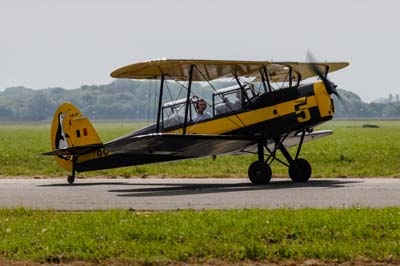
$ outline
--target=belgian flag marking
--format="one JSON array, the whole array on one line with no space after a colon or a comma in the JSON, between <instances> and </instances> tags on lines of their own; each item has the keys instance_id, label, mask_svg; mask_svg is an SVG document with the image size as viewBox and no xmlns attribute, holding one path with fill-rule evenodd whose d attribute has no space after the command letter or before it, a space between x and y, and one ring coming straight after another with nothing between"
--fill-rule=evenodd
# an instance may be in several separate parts
<instances>
[{"instance_id":1,"label":"belgian flag marking","mask_svg":"<svg viewBox=\"0 0 400 266\"><path fill-rule=\"evenodd\" d=\"M83 132L83 136L88 136L88 133L87 128L83 128L82 130ZM78 128L78 130L76 130L76 137L79 138L81 137L81 132Z\"/></svg>"}]
</instances>

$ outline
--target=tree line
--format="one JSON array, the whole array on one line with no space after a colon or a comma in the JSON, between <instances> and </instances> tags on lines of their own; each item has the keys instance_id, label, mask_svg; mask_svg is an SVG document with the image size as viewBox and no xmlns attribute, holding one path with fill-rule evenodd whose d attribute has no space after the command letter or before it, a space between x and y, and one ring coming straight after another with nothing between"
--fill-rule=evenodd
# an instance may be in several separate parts
<instances>
[{"instance_id":1,"label":"tree line","mask_svg":"<svg viewBox=\"0 0 400 266\"><path fill-rule=\"evenodd\" d=\"M35 121L50 120L58 106L64 102L70 102L77 106L83 113L91 119L104 120L150 120L154 119L158 103L159 83L155 81L122 80L115 80L107 85L84 85L77 89L67 90L60 87L35 90L19 86L7 88L0 93L0 121ZM352 117L391 118L400 117L400 102L380 103L364 103L359 96L352 92L344 90L339 90L343 103L335 99L336 112L335 117L341 118ZM179 83L172 81L167 81L165 87L163 98L165 102L186 97L186 89ZM219 81L213 83L213 88L209 86L201 87L207 84L193 83L193 92L199 95L211 95L213 90L233 85L233 82Z\"/></svg>"}]
</instances>

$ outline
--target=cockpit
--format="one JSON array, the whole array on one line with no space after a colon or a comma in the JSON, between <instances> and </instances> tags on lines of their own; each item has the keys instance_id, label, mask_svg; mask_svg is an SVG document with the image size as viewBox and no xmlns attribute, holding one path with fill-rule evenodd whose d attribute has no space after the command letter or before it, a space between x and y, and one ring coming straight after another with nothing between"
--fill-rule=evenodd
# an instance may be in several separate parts
<instances>
[{"instance_id":1,"label":"cockpit","mask_svg":"<svg viewBox=\"0 0 400 266\"><path fill-rule=\"evenodd\" d=\"M163 104L162 109L162 118L163 126L164 128L168 128L176 126L184 123L185 115L185 111L186 99L178 99L180 100L170 102ZM192 115L192 108L189 108L189 114L188 112L189 121L191 121ZM192 102L192 99L189 100ZM191 103L190 106L192 105Z\"/></svg>"},{"instance_id":2,"label":"cockpit","mask_svg":"<svg viewBox=\"0 0 400 266\"><path fill-rule=\"evenodd\" d=\"M241 87L237 85L217 90L208 98L204 98L207 105L205 112L207 113L207 119L199 121L194 121L194 118L197 111L197 102L203 98L197 96L193 96L189 98L189 108L187 116L187 123L188 125L206 121L212 119L231 115L239 113L245 110L249 103L253 102L259 94L252 83L244 83ZM164 103L162 106L162 118L161 116L162 126L164 129L175 128L184 124L185 118L185 107L187 102L186 98Z\"/></svg>"},{"instance_id":3,"label":"cockpit","mask_svg":"<svg viewBox=\"0 0 400 266\"><path fill-rule=\"evenodd\" d=\"M243 89L237 86L234 86L218 90L213 94L213 116L222 116L231 113L236 113L245 108L248 103L252 102L259 93L254 89L254 85L250 83L246 83L242 85Z\"/></svg>"}]
</instances>

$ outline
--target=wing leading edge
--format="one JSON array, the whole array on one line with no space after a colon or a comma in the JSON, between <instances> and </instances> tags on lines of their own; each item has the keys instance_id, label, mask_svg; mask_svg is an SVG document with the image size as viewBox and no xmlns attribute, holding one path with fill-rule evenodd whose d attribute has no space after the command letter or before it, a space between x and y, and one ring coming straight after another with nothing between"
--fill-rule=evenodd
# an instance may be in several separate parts
<instances>
[{"instance_id":1,"label":"wing leading edge","mask_svg":"<svg viewBox=\"0 0 400 266\"><path fill-rule=\"evenodd\" d=\"M133 64L120 68L112 72L111 76L115 78L142 79L159 79L163 74L168 78L172 78L176 80L187 80L189 75L189 70L192 65L196 67L192 77L192 81L202 81L213 80L219 78L236 76L251 76L260 79L260 69L266 67L269 74L271 82L284 82L287 78L288 70L292 69L293 74L304 79L316 76L315 72L310 67L310 63L306 62L281 62L259 61L242 61L220 60L196 60L174 59L157 59ZM323 72L333 72L342 69L350 64L347 62L312 62Z\"/></svg>"}]
</instances>

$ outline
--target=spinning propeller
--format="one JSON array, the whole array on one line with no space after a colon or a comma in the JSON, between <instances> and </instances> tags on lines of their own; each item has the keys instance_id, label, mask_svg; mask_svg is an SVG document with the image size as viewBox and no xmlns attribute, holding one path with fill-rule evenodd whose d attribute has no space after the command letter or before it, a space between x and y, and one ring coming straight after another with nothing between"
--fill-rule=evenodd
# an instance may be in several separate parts
<instances>
[{"instance_id":1,"label":"spinning propeller","mask_svg":"<svg viewBox=\"0 0 400 266\"><path fill-rule=\"evenodd\" d=\"M310 51L308 51L307 54L307 60L309 63L310 67L317 75L322 81L326 89L329 94L334 94L338 99L343 106L345 110L345 111L351 118L351 114L347 106L346 102L337 91L337 85L329 80L326 75L322 73L320 69L315 62L317 62L314 57Z\"/></svg>"},{"instance_id":2,"label":"spinning propeller","mask_svg":"<svg viewBox=\"0 0 400 266\"><path fill-rule=\"evenodd\" d=\"M342 100L336 89L337 87L337 85L330 81L321 71L318 67L316 63L315 64L316 61L313 55L308 50L307 55L307 61L309 62L310 66L310 67L318 76L323 82L325 87L326 87L328 93L336 95L338 98Z\"/></svg>"}]
</instances>

